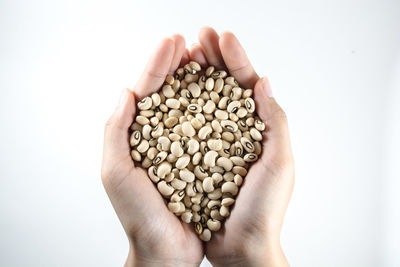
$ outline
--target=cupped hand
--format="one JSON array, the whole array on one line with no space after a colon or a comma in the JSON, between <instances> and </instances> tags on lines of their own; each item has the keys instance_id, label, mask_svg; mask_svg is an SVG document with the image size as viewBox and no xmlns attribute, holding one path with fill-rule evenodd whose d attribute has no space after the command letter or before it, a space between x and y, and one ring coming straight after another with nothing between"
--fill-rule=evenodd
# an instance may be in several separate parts
<instances>
[{"instance_id":1,"label":"cupped hand","mask_svg":"<svg viewBox=\"0 0 400 267\"><path fill-rule=\"evenodd\" d=\"M119 104L114 113L106 124L102 168L102 180L107 193L129 239L130 249L126 266L138 265L143 266L198 266L204 257L204 252L202 243L198 238L191 225L182 223L180 219L169 211L163 199L150 180L145 170L135 165L130 155L129 134L129 128L134 119L136 111L136 102L159 89L168 73L172 73L180 64L185 64L188 60L188 52L185 47L185 42L182 36L175 35L170 38L164 39L148 63L143 73L133 91L126 89L122 93Z\"/></svg>"},{"instance_id":2,"label":"cupped hand","mask_svg":"<svg viewBox=\"0 0 400 267\"><path fill-rule=\"evenodd\" d=\"M267 126L263 136L263 149L262 154L257 162L251 166L238 195L230 216L226 221L223 228L218 232L214 233L210 242L206 244L206 257L216 266L284 266L288 265L280 245L280 233L288 203L291 196L294 183L294 163L290 143L287 120L284 112L272 96L271 86L266 78L259 78L249 61L244 50L234 35L229 32L223 33L220 37L212 28L206 27L201 30L199 37L200 44L193 46L190 51L190 57L204 66L208 64L227 69L238 81L243 88L254 88L254 98L256 102L256 109L260 118Z\"/></svg>"}]
</instances>

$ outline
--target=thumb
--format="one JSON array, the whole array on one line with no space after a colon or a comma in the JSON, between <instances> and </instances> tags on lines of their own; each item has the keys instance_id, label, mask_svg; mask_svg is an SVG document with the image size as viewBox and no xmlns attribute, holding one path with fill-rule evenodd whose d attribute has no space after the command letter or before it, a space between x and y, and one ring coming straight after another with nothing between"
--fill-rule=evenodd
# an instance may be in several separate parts
<instances>
[{"instance_id":1,"label":"thumb","mask_svg":"<svg viewBox=\"0 0 400 267\"><path fill-rule=\"evenodd\" d=\"M281 108L272 95L272 90L269 82L266 77L263 77L257 81L254 90L254 97L259 118L266 124L266 128L263 134L263 151L261 156L261 160L266 163L276 165L280 165L292 160L292 155L290 141L287 118L283 109Z\"/></svg>"},{"instance_id":2,"label":"thumb","mask_svg":"<svg viewBox=\"0 0 400 267\"><path fill-rule=\"evenodd\" d=\"M115 110L114 113L107 122L105 126L103 154L102 173L103 178L112 176L114 171L114 167L119 165L118 163L122 161L131 161L129 139L129 128L133 121L136 112L135 99L133 92L128 89L124 89L121 94L120 100L118 106ZM133 162L129 166L133 167Z\"/></svg>"}]
</instances>

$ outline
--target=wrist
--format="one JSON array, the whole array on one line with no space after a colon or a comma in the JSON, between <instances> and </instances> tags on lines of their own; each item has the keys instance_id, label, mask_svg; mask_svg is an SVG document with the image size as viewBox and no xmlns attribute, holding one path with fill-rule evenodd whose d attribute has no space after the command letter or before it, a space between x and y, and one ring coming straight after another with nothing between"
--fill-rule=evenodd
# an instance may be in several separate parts
<instances>
[{"instance_id":1,"label":"wrist","mask_svg":"<svg viewBox=\"0 0 400 267\"><path fill-rule=\"evenodd\" d=\"M131 267L135 266L146 267L167 266L165 267L174 266L182 266L186 267L199 266L201 263L195 263L185 262L185 260L180 258L175 258L172 256L167 257L159 256L155 253L151 253L148 255L143 255L143 253L139 253L135 250L134 246L131 245L129 250L127 259L125 263L124 267Z\"/></svg>"},{"instance_id":2,"label":"wrist","mask_svg":"<svg viewBox=\"0 0 400 267\"><path fill-rule=\"evenodd\" d=\"M267 267L284 266L289 266L289 265L283 252L280 243L270 243L263 245L249 246L245 245L236 252L232 253L231 255L227 255L223 257L209 259L213 266L219 267L220 266L263 266Z\"/></svg>"}]
</instances>

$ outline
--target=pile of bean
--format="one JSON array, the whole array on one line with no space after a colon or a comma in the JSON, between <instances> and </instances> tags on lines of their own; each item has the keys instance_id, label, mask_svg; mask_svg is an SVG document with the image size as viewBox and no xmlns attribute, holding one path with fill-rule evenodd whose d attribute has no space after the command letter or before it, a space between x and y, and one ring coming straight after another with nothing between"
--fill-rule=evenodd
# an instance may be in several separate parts
<instances>
[{"instance_id":1,"label":"pile of bean","mask_svg":"<svg viewBox=\"0 0 400 267\"><path fill-rule=\"evenodd\" d=\"M252 97L253 89L241 89L236 79L223 70L217 70L212 66L203 71L198 63L193 61L181 68L177 69L174 76L168 75L160 91L145 98L137 104L139 113L131 127L132 132L130 140L132 158L148 170L149 177L156 185L162 196L167 200L169 210L177 215L186 223L194 222L196 231L202 240L207 241L211 240L211 231L218 231L224 219L230 215L230 211L250 164L258 159L261 149L262 132L265 128L265 124L257 118L255 111L255 103Z\"/></svg>"}]
</instances>

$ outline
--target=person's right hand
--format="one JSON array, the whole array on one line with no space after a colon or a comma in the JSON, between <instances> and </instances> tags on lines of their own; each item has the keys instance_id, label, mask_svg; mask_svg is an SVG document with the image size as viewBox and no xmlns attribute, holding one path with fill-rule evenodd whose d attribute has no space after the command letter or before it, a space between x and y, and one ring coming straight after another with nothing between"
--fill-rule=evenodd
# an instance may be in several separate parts
<instances>
[{"instance_id":1,"label":"person's right hand","mask_svg":"<svg viewBox=\"0 0 400 267\"><path fill-rule=\"evenodd\" d=\"M195 45L190 52L191 59L197 61L204 66L208 64L227 69L244 88L254 88L254 98L256 102L256 109L260 118L267 126L263 139L262 153L257 162L251 166L238 195L231 214L220 231L213 233L211 241L206 244L206 256L214 266L288 266L280 245L280 233L288 203L290 199L294 182L294 163L291 149L286 115L272 96L271 86L266 78L259 78L250 63L240 43L232 33L223 33L220 38L213 29L207 27L202 29L199 35L200 45Z\"/></svg>"},{"instance_id":2,"label":"person's right hand","mask_svg":"<svg viewBox=\"0 0 400 267\"><path fill-rule=\"evenodd\" d=\"M140 167L135 166L130 154L129 129L134 119L136 111L136 104L135 100L139 101L146 96L158 90L163 83L166 75L173 72L179 65L188 62L188 55L183 37L178 34L163 41L149 62L143 74L136 85L133 91L127 89L123 91L119 105L107 123L105 129L104 145L102 169L102 180L107 193L129 239L130 249L126 266L198 266L204 257L203 246L192 226L181 222L181 220L168 210L167 205L149 178L147 172Z\"/></svg>"}]
</instances>

